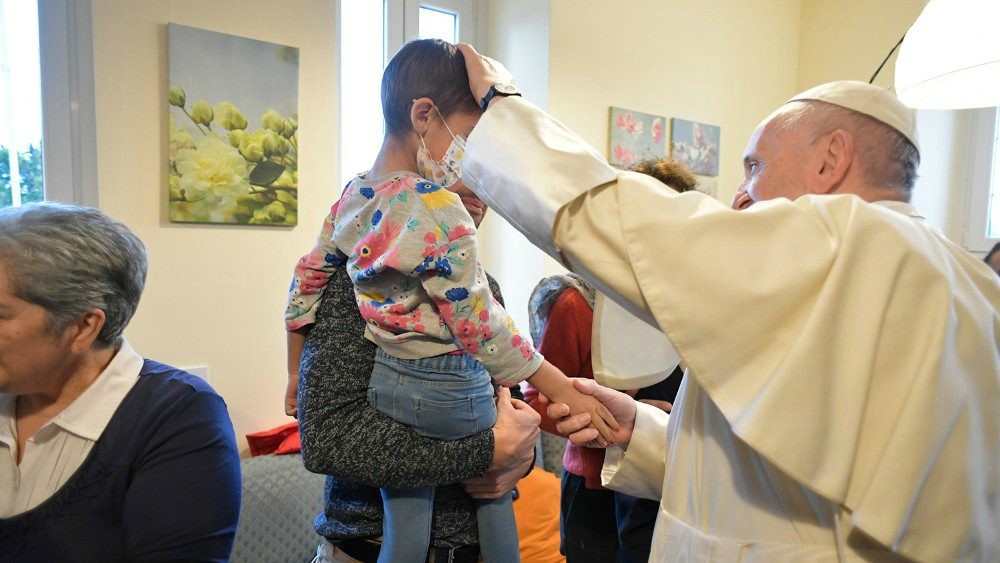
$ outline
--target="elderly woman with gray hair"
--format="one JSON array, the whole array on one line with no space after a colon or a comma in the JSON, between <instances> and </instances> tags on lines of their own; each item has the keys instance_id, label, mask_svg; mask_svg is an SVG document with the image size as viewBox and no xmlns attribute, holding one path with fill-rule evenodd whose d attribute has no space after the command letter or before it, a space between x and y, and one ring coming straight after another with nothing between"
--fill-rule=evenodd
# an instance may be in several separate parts
<instances>
[{"instance_id":1,"label":"elderly woman with gray hair","mask_svg":"<svg viewBox=\"0 0 1000 563\"><path fill-rule=\"evenodd\" d=\"M231 549L239 513L240 467L232 426L223 400L203 381L183 371L141 357L121 335L138 305L146 277L147 258L143 243L123 225L92 208L47 203L0 210L0 547L0 559L17 561L226 560Z\"/></svg>"}]
</instances>

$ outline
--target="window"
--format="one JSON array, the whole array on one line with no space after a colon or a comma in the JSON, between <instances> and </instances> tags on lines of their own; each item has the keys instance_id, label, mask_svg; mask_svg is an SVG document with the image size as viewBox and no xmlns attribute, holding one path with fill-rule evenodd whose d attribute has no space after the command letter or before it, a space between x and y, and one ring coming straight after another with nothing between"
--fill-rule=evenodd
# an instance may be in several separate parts
<instances>
[{"instance_id":1,"label":"window","mask_svg":"<svg viewBox=\"0 0 1000 563\"><path fill-rule=\"evenodd\" d=\"M477 43L478 25L474 0L385 0L381 2L366 0L340 0L339 5L341 112L341 159L341 186L370 166L381 145L384 129L381 111L380 90L381 76L385 65L406 41L413 38L439 38L453 43L460 41Z\"/></svg>"},{"instance_id":2,"label":"window","mask_svg":"<svg viewBox=\"0 0 1000 563\"><path fill-rule=\"evenodd\" d=\"M453 43L457 42L458 30L458 23L459 19L457 14L431 7L420 6L418 10L418 32L420 38L436 38Z\"/></svg>"},{"instance_id":3,"label":"window","mask_svg":"<svg viewBox=\"0 0 1000 563\"><path fill-rule=\"evenodd\" d=\"M989 211L987 230L987 236L991 239L1000 239L1000 111L994 110L994 132L992 140L993 147L992 170L990 187L989 202L987 207Z\"/></svg>"},{"instance_id":4,"label":"window","mask_svg":"<svg viewBox=\"0 0 1000 563\"><path fill-rule=\"evenodd\" d=\"M97 206L96 125L93 74L93 50L90 0L0 0L0 147L0 207L48 199Z\"/></svg>"},{"instance_id":5,"label":"window","mask_svg":"<svg viewBox=\"0 0 1000 563\"><path fill-rule=\"evenodd\" d=\"M967 202L965 245L968 250L976 252L988 252L1000 239L1000 112L997 107L975 110L973 121L969 196Z\"/></svg>"},{"instance_id":6,"label":"window","mask_svg":"<svg viewBox=\"0 0 1000 563\"><path fill-rule=\"evenodd\" d=\"M384 44L384 25L385 11L383 2L344 0L340 4L340 79L341 109L340 113L341 149L340 186L345 185L350 179L370 166L379 150L383 137L384 122L382 117L380 97L380 80L385 65Z\"/></svg>"},{"instance_id":7,"label":"window","mask_svg":"<svg viewBox=\"0 0 1000 563\"><path fill-rule=\"evenodd\" d=\"M45 197L42 158L42 117L40 75L39 33L37 4L35 0L0 0L0 207L19 206L23 203L43 201Z\"/></svg>"}]
</instances>

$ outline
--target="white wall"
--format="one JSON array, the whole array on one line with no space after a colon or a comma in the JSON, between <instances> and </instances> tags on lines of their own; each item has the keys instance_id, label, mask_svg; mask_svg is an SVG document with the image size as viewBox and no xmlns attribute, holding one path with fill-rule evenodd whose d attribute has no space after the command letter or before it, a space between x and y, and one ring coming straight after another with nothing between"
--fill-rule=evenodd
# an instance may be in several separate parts
<instances>
[{"instance_id":1,"label":"white wall","mask_svg":"<svg viewBox=\"0 0 1000 563\"><path fill-rule=\"evenodd\" d=\"M803 0L801 39L799 55L799 90L825 82L845 79L867 81L889 51L915 20L926 4L925 0ZM922 161L919 171L920 177L913 193L913 202L931 224L939 228L951 239L961 244L965 219L972 116L969 111L918 111L918 124ZM895 54L879 75L875 83L887 87L893 86Z\"/></svg>"},{"instance_id":2,"label":"white wall","mask_svg":"<svg viewBox=\"0 0 1000 563\"><path fill-rule=\"evenodd\" d=\"M551 0L489 0L488 5L487 45L481 46L486 54L504 63L516 77L516 84L526 99L544 109L548 107L550 65L549 42ZM479 241L482 249L484 266L498 280L503 292L507 309L524 335L528 336L528 300L533 287L545 273L547 263L558 265L530 243L519 233L496 214L488 214L479 230Z\"/></svg>"},{"instance_id":3,"label":"white wall","mask_svg":"<svg viewBox=\"0 0 1000 563\"><path fill-rule=\"evenodd\" d=\"M747 138L758 123L796 91L801 0L701 0L635 0L623 3L598 0L552 0L550 112L606 155L608 150L608 106L617 106L669 117L677 117L721 126L720 167L717 197L728 203L742 179L742 154Z\"/></svg>"},{"instance_id":4,"label":"white wall","mask_svg":"<svg viewBox=\"0 0 1000 563\"><path fill-rule=\"evenodd\" d=\"M177 366L208 365L211 382L226 400L242 444L242 435L287 421L280 406L286 377L282 315L291 269L297 257L309 249L337 188L337 70L334 3L329 0L304 0L278 3L264 0L174 1L94 0L93 9L98 171L101 206L106 212L128 224L146 244L152 260L145 295L126 335L142 355ZM300 142L304 150L300 159L300 225L294 229L182 225L168 223L165 214L167 136L167 21L300 47Z\"/></svg>"},{"instance_id":5,"label":"white wall","mask_svg":"<svg viewBox=\"0 0 1000 563\"><path fill-rule=\"evenodd\" d=\"M836 80L858 80L867 82L880 63L908 29L927 3L923 0L802 0L802 16L798 89L803 90L821 83ZM880 73L875 83L887 87L893 84L895 55Z\"/></svg>"},{"instance_id":6,"label":"white wall","mask_svg":"<svg viewBox=\"0 0 1000 563\"><path fill-rule=\"evenodd\" d=\"M912 202L920 211L929 223L940 229L950 239L959 244L964 244L968 192L969 168L972 163L971 156L972 113L968 111L943 111L921 110L917 114L917 121L920 138L922 161L919 170L919 178L913 192Z\"/></svg>"}]
</instances>

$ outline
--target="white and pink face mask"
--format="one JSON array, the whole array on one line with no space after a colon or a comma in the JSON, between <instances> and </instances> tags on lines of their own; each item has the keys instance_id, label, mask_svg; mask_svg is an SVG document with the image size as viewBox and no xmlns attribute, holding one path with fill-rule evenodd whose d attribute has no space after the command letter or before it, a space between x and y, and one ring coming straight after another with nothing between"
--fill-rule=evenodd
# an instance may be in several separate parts
<instances>
[{"instance_id":1,"label":"white and pink face mask","mask_svg":"<svg viewBox=\"0 0 1000 563\"><path fill-rule=\"evenodd\" d=\"M417 149L416 159L417 165L421 175L426 179L446 189L452 186L461 179L462 165L465 154L465 139L453 133L438 109L434 106L445 127L453 139L445 153L439 161L432 158L422 135L421 136L421 146Z\"/></svg>"}]
</instances>

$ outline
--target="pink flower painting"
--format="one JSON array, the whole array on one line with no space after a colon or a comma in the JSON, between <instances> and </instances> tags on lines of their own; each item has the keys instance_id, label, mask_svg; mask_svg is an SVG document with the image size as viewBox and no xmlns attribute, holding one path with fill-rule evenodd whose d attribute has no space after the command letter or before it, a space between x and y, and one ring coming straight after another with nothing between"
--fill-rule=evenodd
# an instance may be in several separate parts
<instances>
[{"instance_id":1,"label":"pink flower painting","mask_svg":"<svg viewBox=\"0 0 1000 563\"><path fill-rule=\"evenodd\" d=\"M612 165L620 167L629 167L643 159L665 156L666 148L664 129L665 118L636 111L612 106L610 116L610 156L609 160Z\"/></svg>"},{"instance_id":2,"label":"pink flower painting","mask_svg":"<svg viewBox=\"0 0 1000 563\"><path fill-rule=\"evenodd\" d=\"M663 120L659 118L655 118L653 122L651 129L652 138L654 143L660 143L663 138Z\"/></svg>"},{"instance_id":3,"label":"pink flower painting","mask_svg":"<svg viewBox=\"0 0 1000 563\"><path fill-rule=\"evenodd\" d=\"M613 159L615 161L623 166L630 166L636 162L635 153L630 149L622 145L618 144L613 147Z\"/></svg>"},{"instance_id":4,"label":"pink flower painting","mask_svg":"<svg viewBox=\"0 0 1000 563\"><path fill-rule=\"evenodd\" d=\"M616 124L619 129L623 130L631 136L636 137L642 133L643 127L642 121L636 121L631 111L624 114L619 114L616 120Z\"/></svg>"}]
</instances>

